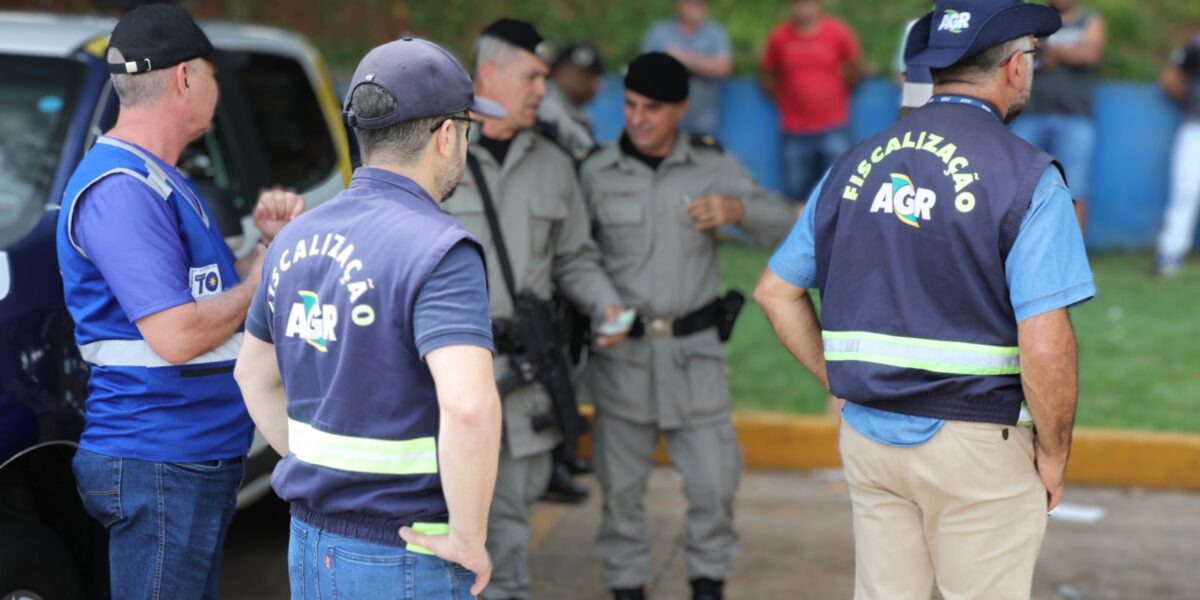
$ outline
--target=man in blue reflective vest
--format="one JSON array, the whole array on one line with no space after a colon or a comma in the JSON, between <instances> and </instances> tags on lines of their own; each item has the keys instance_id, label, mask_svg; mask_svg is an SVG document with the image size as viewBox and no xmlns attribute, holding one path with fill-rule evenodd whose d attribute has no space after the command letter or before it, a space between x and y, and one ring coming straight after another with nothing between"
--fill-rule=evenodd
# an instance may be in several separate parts
<instances>
[{"instance_id":1,"label":"man in blue reflective vest","mask_svg":"<svg viewBox=\"0 0 1200 600\"><path fill-rule=\"evenodd\" d=\"M292 505L290 563L292 599L396 597L463 600L485 588L492 568L485 546L488 516L499 464L501 407L493 373L493 344L482 246L463 225L438 207L465 173L470 112L497 119L505 114L497 103L476 98L470 78L449 52L425 40L407 38L376 47L361 61L353 77L346 105L347 120L357 131L364 158L347 191L290 224L267 255L263 278L247 319L247 334L235 373L252 416L266 439L283 456L271 480L277 494Z\"/></svg>"},{"instance_id":2,"label":"man in blue reflective vest","mask_svg":"<svg viewBox=\"0 0 1200 600\"><path fill-rule=\"evenodd\" d=\"M1051 9L1014 0L942 0L912 28L906 54L908 64L932 69L935 96L905 119L853 148L834 165L758 284L756 296L786 347L844 402L841 447L852 502L856 550L856 598L928 598L935 579L945 598L1028 598L1048 513L1061 499L1077 397L1076 347L1067 309L1096 293L1068 191L1053 158L1011 134L1004 126L1021 111L1031 91L1035 37L1055 32L1061 21ZM822 309L819 322L806 290L820 289ZM1024 425L1022 402L1027 404L1037 431Z\"/></svg>"},{"instance_id":3,"label":"man in blue reflective vest","mask_svg":"<svg viewBox=\"0 0 1200 600\"><path fill-rule=\"evenodd\" d=\"M232 517L253 429L232 375L243 322L258 276L263 248L236 262L203 199L174 166L185 146L209 129L218 95L208 39L185 11L172 5L145 5L126 14L114 28L108 51L109 71L121 104L116 126L98 141L77 167L65 191L57 232L57 252L68 310L76 323L75 335L83 358L91 367L84 427L72 468L87 512L108 529L112 597L126 598L216 598L224 534ZM303 199L291 193L269 192L261 198L253 219L267 244L291 217L305 209Z\"/></svg>"}]
</instances>

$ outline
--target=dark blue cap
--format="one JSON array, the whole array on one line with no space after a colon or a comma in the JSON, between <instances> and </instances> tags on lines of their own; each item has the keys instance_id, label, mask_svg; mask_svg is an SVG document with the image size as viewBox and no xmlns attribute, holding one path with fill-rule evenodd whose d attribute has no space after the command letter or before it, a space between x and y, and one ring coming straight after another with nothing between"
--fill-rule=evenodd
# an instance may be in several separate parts
<instances>
[{"instance_id":1,"label":"dark blue cap","mask_svg":"<svg viewBox=\"0 0 1200 600\"><path fill-rule=\"evenodd\" d=\"M433 43L422 39L404 38L374 48L360 62L353 76L344 106L344 115L350 126L361 129L378 129L415 119L454 114L469 110L487 117L504 118L505 110L494 101L475 96L471 79L461 65L448 51ZM368 82L380 86L394 98L397 108L390 113L368 118L355 115L350 108L355 89Z\"/></svg>"},{"instance_id":2,"label":"dark blue cap","mask_svg":"<svg viewBox=\"0 0 1200 600\"><path fill-rule=\"evenodd\" d=\"M1063 26L1058 12L1048 6L1026 3L1020 0L938 0L933 11L917 21L910 31L905 52L905 61L908 66L938 69L951 66L979 53L1017 38L1032 35L1040 37L1052 34Z\"/></svg>"}]
</instances>

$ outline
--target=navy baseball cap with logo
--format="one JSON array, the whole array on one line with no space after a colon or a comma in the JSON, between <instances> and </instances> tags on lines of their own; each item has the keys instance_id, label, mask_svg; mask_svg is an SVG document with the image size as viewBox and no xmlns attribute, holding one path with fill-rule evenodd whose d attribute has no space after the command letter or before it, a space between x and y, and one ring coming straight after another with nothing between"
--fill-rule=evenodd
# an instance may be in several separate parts
<instances>
[{"instance_id":1,"label":"navy baseball cap with logo","mask_svg":"<svg viewBox=\"0 0 1200 600\"><path fill-rule=\"evenodd\" d=\"M360 62L353 76L344 107L344 115L350 126L361 129L379 129L416 119L460 113L467 110L490 118L503 118L506 112L499 104L491 100L475 96L471 79L460 64L447 50L429 41L415 38L404 38L374 48ZM355 115L349 102L358 86L368 83L378 85L393 97L397 106L391 113L368 118Z\"/></svg>"},{"instance_id":2,"label":"navy baseball cap with logo","mask_svg":"<svg viewBox=\"0 0 1200 600\"><path fill-rule=\"evenodd\" d=\"M1048 6L1026 3L1020 0L938 0L933 11L917 21L909 34L904 59L908 66L938 69L948 67L986 50L1017 38L1031 35L1041 37L1049 35L1061 28L1062 22L1058 12Z\"/></svg>"},{"instance_id":3,"label":"navy baseball cap with logo","mask_svg":"<svg viewBox=\"0 0 1200 600\"><path fill-rule=\"evenodd\" d=\"M148 4L137 7L125 14L116 25L110 37L109 47L119 50L125 59L123 63L110 63L108 67L111 74L136 74L167 68L192 59L208 57L214 50L207 37L187 12L178 6L170 4Z\"/></svg>"}]
</instances>

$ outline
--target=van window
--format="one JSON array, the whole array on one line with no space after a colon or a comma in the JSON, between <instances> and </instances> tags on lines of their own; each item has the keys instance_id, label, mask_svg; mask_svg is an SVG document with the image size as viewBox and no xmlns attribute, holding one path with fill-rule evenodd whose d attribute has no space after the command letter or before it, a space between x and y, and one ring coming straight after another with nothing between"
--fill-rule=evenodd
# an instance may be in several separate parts
<instances>
[{"instance_id":1,"label":"van window","mask_svg":"<svg viewBox=\"0 0 1200 600\"><path fill-rule=\"evenodd\" d=\"M84 66L72 60L0 54L0 108L0 249L25 236L38 221L50 199L46 198L58 164Z\"/></svg>"},{"instance_id":2,"label":"van window","mask_svg":"<svg viewBox=\"0 0 1200 600\"><path fill-rule=\"evenodd\" d=\"M309 77L299 63L289 58L259 53L246 53L247 60L236 69L236 77L240 84L262 141L271 172L271 181L302 191L328 178L337 167L338 154Z\"/></svg>"}]
</instances>

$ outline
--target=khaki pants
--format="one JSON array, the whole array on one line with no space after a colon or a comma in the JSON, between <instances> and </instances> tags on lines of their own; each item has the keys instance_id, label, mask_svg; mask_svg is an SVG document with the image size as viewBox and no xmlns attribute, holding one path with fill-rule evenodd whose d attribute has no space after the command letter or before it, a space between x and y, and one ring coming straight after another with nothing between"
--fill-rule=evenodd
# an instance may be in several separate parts
<instances>
[{"instance_id":1,"label":"khaki pants","mask_svg":"<svg viewBox=\"0 0 1200 600\"><path fill-rule=\"evenodd\" d=\"M950 421L926 444L909 448L887 446L868 439L843 422L841 430L841 450L852 503L856 556L856 600L929 600L935 579L945 600L974 599L1002 600L1030 598L1033 572L1046 527L1046 491L1035 469L1031 430L1017 427Z\"/></svg>"}]
</instances>

